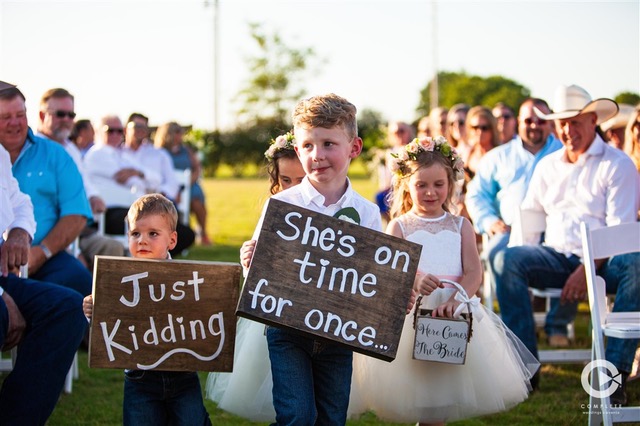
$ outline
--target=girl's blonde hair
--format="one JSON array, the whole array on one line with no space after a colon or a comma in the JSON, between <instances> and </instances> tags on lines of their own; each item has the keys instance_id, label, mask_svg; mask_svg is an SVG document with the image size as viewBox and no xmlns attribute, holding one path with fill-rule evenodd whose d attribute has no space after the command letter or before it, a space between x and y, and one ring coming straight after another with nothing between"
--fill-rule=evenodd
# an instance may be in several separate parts
<instances>
[{"instance_id":1,"label":"girl's blonde hair","mask_svg":"<svg viewBox=\"0 0 640 426\"><path fill-rule=\"evenodd\" d=\"M451 159L445 156L438 151L420 151L415 155L415 159L409 159L404 162L406 173L395 173L392 179L392 190L389 196L391 197L390 210L390 217L395 218L410 211L414 205L410 195L409 184L409 178L420 169L430 167L437 164L441 165L447 173L448 191L447 197L442 207L446 212L452 213L452 203L451 201L455 191L455 171Z\"/></svg>"}]
</instances>

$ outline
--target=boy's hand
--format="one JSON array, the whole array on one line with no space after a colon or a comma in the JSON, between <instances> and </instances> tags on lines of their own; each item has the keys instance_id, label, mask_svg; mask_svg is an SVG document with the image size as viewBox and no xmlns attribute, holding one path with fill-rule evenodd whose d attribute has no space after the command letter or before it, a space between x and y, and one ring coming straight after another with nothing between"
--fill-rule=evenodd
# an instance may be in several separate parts
<instances>
[{"instance_id":1,"label":"boy's hand","mask_svg":"<svg viewBox=\"0 0 640 426\"><path fill-rule=\"evenodd\" d=\"M426 296L430 295L435 289L444 287L443 285L437 277L431 274L424 274L418 273L414 282L414 288L417 292L419 294Z\"/></svg>"},{"instance_id":2,"label":"boy's hand","mask_svg":"<svg viewBox=\"0 0 640 426\"><path fill-rule=\"evenodd\" d=\"M242 267L246 270L249 269L255 248L256 244L256 240L250 240L244 242L240 250L240 259Z\"/></svg>"},{"instance_id":3,"label":"boy's hand","mask_svg":"<svg viewBox=\"0 0 640 426\"><path fill-rule=\"evenodd\" d=\"M83 299L83 303L82 306L84 315L89 319L91 319L93 310L93 300L92 295L88 295Z\"/></svg>"}]
</instances>

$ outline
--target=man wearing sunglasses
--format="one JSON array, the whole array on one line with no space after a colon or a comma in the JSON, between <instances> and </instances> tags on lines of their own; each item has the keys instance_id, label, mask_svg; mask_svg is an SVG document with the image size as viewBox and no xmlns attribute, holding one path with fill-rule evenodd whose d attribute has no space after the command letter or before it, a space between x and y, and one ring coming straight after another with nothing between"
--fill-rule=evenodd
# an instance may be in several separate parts
<instances>
[{"instance_id":1,"label":"man wearing sunglasses","mask_svg":"<svg viewBox=\"0 0 640 426\"><path fill-rule=\"evenodd\" d=\"M13 173L19 184L20 190L30 196L34 206L34 211L37 227L29 253L29 277L38 280L51 282L74 289L85 296L91 293L92 281L91 272L65 249L76 239L92 215L80 173L72 158L58 143L34 134L28 125L26 114L25 97L17 87L0 81L0 111L0 143L9 152Z\"/></svg>"},{"instance_id":2,"label":"man wearing sunglasses","mask_svg":"<svg viewBox=\"0 0 640 426\"><path fill-rule=\"evenodd\" d=\"M101 194L105 194L106 207L124 207L128 208L132 201L148 192L154 192L162 180L160 173L152 167L147 167L128 158L123 153L124 127L119 117L114 115L107 115L101 119L98 132L100 138L97 144L89 150L84 159L86 170L95 186L99 189ZM130 194L126 199L116 194Z\"/></svg>"},{"instance_id":3,"label":"man wearing sunglasses","mask_svg":"<svg viewBox=\"0 0 640 426\"><path fill-rule=\"evenodd\" d=\"M62 145L74 161L82 176L85 191L88 197L93 215L98 215L106 210L105 202L100 196L85 168L80 151L74 143L70 141L69 137L73 128L75 115L74 108L74 96L64 88L55 88L46 91L41 98L40 105L38 134L48 138ZM111 238L98 234L96 227L85 226L80 235L79 241L81 254L90 271L93 270L93 260L95 255L124 256L124 248L121 243Z\"/></svg>"},{"instance_id":4,"label":"man wearing sunglasses","mask_svg":"<svg viewBox=\"0 0 640 426\"><path fill-rule=\"evenodd\" d=\"M549 112L549 106L543 99L529 98L523 102L519 110L518 123L518 136L509 143L492 149L480 161L476 175L468 185L466 202L469 213L478 232L489 234L491 243L488 253L490 262L498 249L503 249L508 244L510 228L516 211L524 198L532 173L540 159L562 147L561 142L551 134L552 123L538 118L535 114L533 108L535 106L544 111Z\"/></svg>"}]
</instances>

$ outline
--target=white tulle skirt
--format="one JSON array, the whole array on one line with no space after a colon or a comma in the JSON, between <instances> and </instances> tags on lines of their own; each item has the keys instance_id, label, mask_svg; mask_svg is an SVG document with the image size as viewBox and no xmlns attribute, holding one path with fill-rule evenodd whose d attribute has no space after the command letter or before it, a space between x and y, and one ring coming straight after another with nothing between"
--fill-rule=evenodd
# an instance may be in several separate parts
<instances>
[{"instance_id":1,"label":"white tulle skirt","mask_svg":"<svg viewBox=\"0 0 640 426\"><path fill-rule=\"evenodd\" d=\"M275 421L275 413L272 402L272 379L266 337L264 333L266 325L240 317L237 324L233 373L210 373L207 380L206 389L206 396L217 403L218 407L226 411L253 421Z\"/></svg>"},{"instance_id":2,"label":"white tulle skirt","mask_svg":"<svg viewBox=\"0 0 640 426\"><path fill-rule=\"evenodd\" d=\"M219 408L252 421L259 422L275 422L275 411L273 407L272 390L273 385L264 324L249 320L241 317L237 324L233 373L210 373L207 380L206 389L206 397L216 402ZM365 412L367 408L364 401L359 398L359 394L352 392L348 413L349 419Z\"/></svg>"},{"instance_id":3,"label":"white tulle skirt","mask_svg":"<svg viewBox=\"0 0 640 426\"><path fill-rule=\"evenodd\" d=\"M472 337L468 345L465 365L456 365L412 359L414 341L413 314L407 315L395 360L390 363L354 353L354 371L352 391L352 398L376 413L380 419L397 422L428 422L451 421L493 413L509 409L526 399L530 389L529 380L540 364L497 316L480 305L484 315L480 322L474 316ZM426 308L432 308L447 300L455 289L437 289L427 300Z\"/></svg>"}]
</instances>

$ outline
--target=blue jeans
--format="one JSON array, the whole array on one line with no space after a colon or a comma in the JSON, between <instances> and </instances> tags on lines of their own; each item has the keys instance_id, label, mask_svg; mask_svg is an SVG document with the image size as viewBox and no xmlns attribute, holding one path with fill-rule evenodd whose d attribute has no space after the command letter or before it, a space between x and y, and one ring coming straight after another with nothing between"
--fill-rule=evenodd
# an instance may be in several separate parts
<instances>
[{"instance_id":1,"label":"blue jeans","mask_svg":"<svg viewBox=\"0 0 640 426\"><path fill-rule=\"evenodd\" d=\"M488 243L487 247L483 247L482 251L481 256L482 261L488 263L488 269L490 273L491 277L493 283L495 283L495 268L494 264L496 255L500 252L506 249L509 241L510 235L509 231L506 233L496 234L490 237Z\"/></svg>"},{"instance_id":2,"label":"blue jeans","mask_svg":"<svg viewBox=\"0 0 640 426\"><path fill-rule=\"evenodd\" d=\"M55 283L75 290L84 296L91 294L92 288L92 276L88 269L74 257L65 251L61 251L44 263L39 270L34 273L30 273L28 277L38 280Z\"/></svg>"},{"instance_id":3,"label":"blue jeans","mask_svg":"<svg viewBox=\"0 0 640 426\"><path fill-rule=\"evenodd\" d=\"M546 246L518 246L504 249L496 254L494 258L493 267L496 289L502 320L521 340L534 356L538 356L535 326L529 288L562 288L570 275L580 264L580 258L573 256L568 257ZM567 334L567 325L574 319L577 309L577 303L569 303L561 304L559 299L554 298L551 302L551 307L546 317L545 330L547 335L558 334Z\"/></svg>"},{"instance_id":4,"label":"blue jeans","mask_svg":"<svg viewBox=\"0 0 640 426\"><path fill-rule=\"evenodd\" d=\"M212 425L204 404L199 379L197 372L186 372L139 370L126 370L125 375L123 411L123 424L133 426L179 426L195 426Z\"/></svg>"},{"instance_id":5,"label":"blue jeans","mask_svg":"<svg viewBox=\"0 0 640 426\"><path fill-rule=\"evenodd\" d=\"M273 380L273 398L277 425L303 426L308 425L344 425L346 421L351 383L353 353L349 349L326 341L316 340L288 330L269 326L267 330L267 340Z\"/></svg>"},{"instance_id":6,"label":"blue jeans","mask_svg":"<svg viewBox=\"0 0 640 426\"><path fill-rule=\"evenodd\" d=\"M68 372L88 324L82 312L82 297L79 293L52 283L41 282L31 279L23 279L11 274L7 277L0 277L0 285L12 298L25 319L27 326L18 347L16 362L10 374L5 378L0 391L0 425L43 425L53 411L58 400ZM0 347L4 344L8 327L8 309L2 298L0 298Z\"/></svg>"},{"instance_id":7,"label":"blue jeans","mask_svg":"<svg viewBox=\"0 0 640 426\"><path fill-rule=\"evenodd\" d=\"M597 272L605 279L607 294L615 294L613 312L640 312L640 253L633 253L611 257ZM634 356L640 340L636 339L625 339L609 338L606 345L605 358L616 366L619 371L631 372Z\"/></svg>"}]
</instances>

